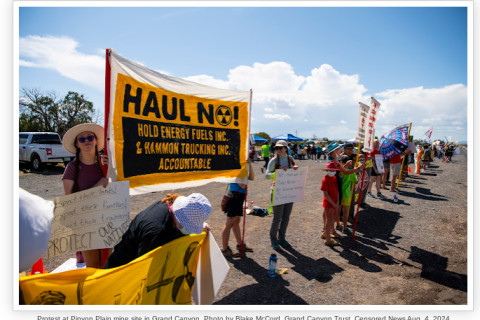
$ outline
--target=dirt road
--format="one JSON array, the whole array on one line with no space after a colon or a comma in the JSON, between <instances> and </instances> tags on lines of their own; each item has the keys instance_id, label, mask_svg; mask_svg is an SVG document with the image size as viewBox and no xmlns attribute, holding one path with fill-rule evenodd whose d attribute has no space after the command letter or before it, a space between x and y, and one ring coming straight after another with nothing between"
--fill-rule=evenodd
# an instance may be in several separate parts
<instances>
[{"instance_id":1,"label":"dirt road","mask_svg":"<svg viewBox=\"0 0 480 320\"><path fill-rule=\"evenodd\" d=\"M288 272L273 279L266 276L269 255L275 251L271 248L268 234L272 217L246 216L246 242L256 250L242 259L238 258L229 260L230 270L214 303L223 304L245 305L249 304L332 305L457 305L467 304L467 158L464 150L461 155L454 157L450 164L435 160L427 174L409 176L410 182L401 183L398 203L393 203L393 194L385 190L386 200L367 197L369 208L360 210L355 241L350 238L341 239L341 245L332 248L325 246L320 238L322 223L322 197L320 186L324 173L325 162L317 162L313 160L298 160L300 167L308 167L306 199L294 204L286 239L293 245L293 249L277 251L278 267L287 268ZM48 199L64 194L61 182L62 167L39 173L20 173L20 187ZM219 244L225 217L220 210L220 200L225 188L224 184L212 183L202 187L174 190L186 196L192 192L201 192L212 202L213 210L209 223L215 238ZM267 208L270 182L265 179L260 170L264 162L254 162L256 179L249 185L249 199L254 200L256 206ZM131 197L131 213L132 217L155 201L160 200L168 191ZM44 260L48 270L52 270L68 257ZM230 241L231 248L235 246L232 235Z\"/></svg>"}]
</instances>

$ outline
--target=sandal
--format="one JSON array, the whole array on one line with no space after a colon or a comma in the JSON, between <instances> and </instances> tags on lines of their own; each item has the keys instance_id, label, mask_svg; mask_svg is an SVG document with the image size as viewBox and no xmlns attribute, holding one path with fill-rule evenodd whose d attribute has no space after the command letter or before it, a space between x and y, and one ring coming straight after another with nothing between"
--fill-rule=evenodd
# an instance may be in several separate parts
<instances>
[{"instance_id":1,"label":"sandal","mask_svg":"<svg viewBox=\"0 0 480 320\"><path fill-rule=\"evenodd\" d=\"M326 239L325 233L323 232L322 231L321 238L322 239Z\"/></svg>"},{"instance_id":2,"label":"sandal","mask_svg":"<svg viewBox=\"0 0 480 320\"><path fill-rule=\"evenodd\" d=\"M338 242L336 240L332 239L329 241L325 240L324 243L325 245L329 246L333 246L338 245Z\"/></svg>"},{"instance_id":3,"label":"sandal","mask_svg":"<svg viewBox=\"0 0 480 320\"><path fill-rule=\"evenodd\" d=\"M252 248L248 247L246 243L244 243L243 246L244 252L253 252L254 250ZM242 246L241 244L237 244L237 250L239 250L240 251Z\"/></svg>"},{"instance_id":4,"label":"sandal","mask_svg":"<svg viewBox=\"0 0 480 320\"><path fill-rule=\"evenodd\" d=\"M228 249L222 250L221 251L225 258L226 257L237 257L240 255L237 253L233 253L232 249L229 247L226 248Z\"/></svg>"}]
</instances>

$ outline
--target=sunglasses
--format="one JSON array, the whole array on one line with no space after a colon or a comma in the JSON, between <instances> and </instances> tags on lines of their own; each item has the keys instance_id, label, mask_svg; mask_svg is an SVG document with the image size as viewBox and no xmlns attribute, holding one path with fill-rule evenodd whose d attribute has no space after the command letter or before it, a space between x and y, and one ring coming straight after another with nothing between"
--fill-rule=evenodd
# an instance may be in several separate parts
<instances>
[{"instance_id":1,"label":"sunglasses","mask_svg":"<svg viewBox=\"0 0 480 320\"><path fill-rule=\"evenodd\" d=\"M286 147L275 147L275 150L280 150Z\"/></svg>"},{"instance_id":2,"label":"sunglasses","mask_svg":"<svg viewBox=\"0 0 480 320\"><path fill-rule=\"evenodd\" d=\"M88 139L89 142L92 142L95 138L95 136L91 135L90 135L86 137L81 137L76 140L81 143L85 143Z\"/></svg>"}]
</instances>

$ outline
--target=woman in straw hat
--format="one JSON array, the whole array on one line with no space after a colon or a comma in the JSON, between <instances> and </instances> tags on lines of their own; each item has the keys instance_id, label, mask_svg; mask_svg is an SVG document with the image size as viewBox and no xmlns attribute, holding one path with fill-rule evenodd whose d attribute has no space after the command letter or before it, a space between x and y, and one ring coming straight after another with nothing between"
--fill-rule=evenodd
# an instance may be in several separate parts
<instances>
[{"instance_id":1,"label":"woman in straw hat","mask_svg":"<svg viewBox=\"0 0 480 320\"><path fill-rule=\"evenodd\" d=\"M66 166L62 179L65 193L66 195L98 186L102 186L106 187L108 183L108 179L103 176L102 164L107 161L106 156L100 156L98 152L104 148L104 130L102 126L92 123L85 123L73 127L67 131L63 138L63 146L67 151L76 155L75 159ZM81 251L81 255L77 251L77 261L81 262L82 255L87 267L101 268L101 249Z\"/></svg>"}]
</instances>

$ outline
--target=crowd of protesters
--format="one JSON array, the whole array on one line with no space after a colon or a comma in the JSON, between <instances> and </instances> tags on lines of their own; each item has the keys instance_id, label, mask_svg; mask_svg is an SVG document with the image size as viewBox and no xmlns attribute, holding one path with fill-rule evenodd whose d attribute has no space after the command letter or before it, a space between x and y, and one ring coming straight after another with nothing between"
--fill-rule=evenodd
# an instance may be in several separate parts
<instances>
[{"instance_id":1,"label":"crowd of protesters","mask_svg":"<svg viewBox=\"0 0 480 320\"><path fill-rule=\"evenodd\" d=\"M365 195L382 200L389 199L380 190L388 190L393 193L395 203L399 179L407 179L409 172L409 164L416 163L416 173L420 174L428 171L432 161L436 158L445 162L450 162L455 150L454 144L448 143L425 144L416 148L408 148L402 153L382 161L374 155L380 154L379 142L376 138L372 152L356 154L353 143L340 144L334 141L325 146L318 143L292 143L282 140L264 144L260 150L264 163L261 170L265 178L272 180L271 189L271 197L272 203L276 170L297 170L302 163L295 160L327 160L325 176L322 181L321 190L323 194L323 229L320 235L326 246L333 246L339 244L338 239L351 234L354 209L357 204L368 209ZM184 235L211 230L205 221L210 214L211 208L210 201L200 194L192 194L187 197L176 194L169 194L166 198L147 208L134 219L119 244L112 250L105 251L99 250L77 252L77 262L86 262L87 267L102 268L110 268L125 264L160 245ZM64 147L76 155L76 159L67 166L62 180L66 194L108 184L108 178L103 176L103 166L109 159L105 156L99 156L99 151L103 146L103 128L95 124L82 124L69 130L63 140ZM233 183L227 185L230 199L226 206L226 222L222 232L222 253L227 257L239 256L239 251L253 252L253 248L246 245L241 237L240 222L246 208L245 199L246 185ZM287 230L294 203L271 206L273 216L269 234L272 249L277 250L281 247L288 248L292 246L287 239ZM252 163L256 157L256 150L253 145L247 163L249 180L254 180ZM368 184L365 192L355 193L362 188L354 188L359 182ZM233 250L229 245L230 231L233 232L236 245ZM376 196L371 192L375 184Z\"/></svg>"}]
</instances>

